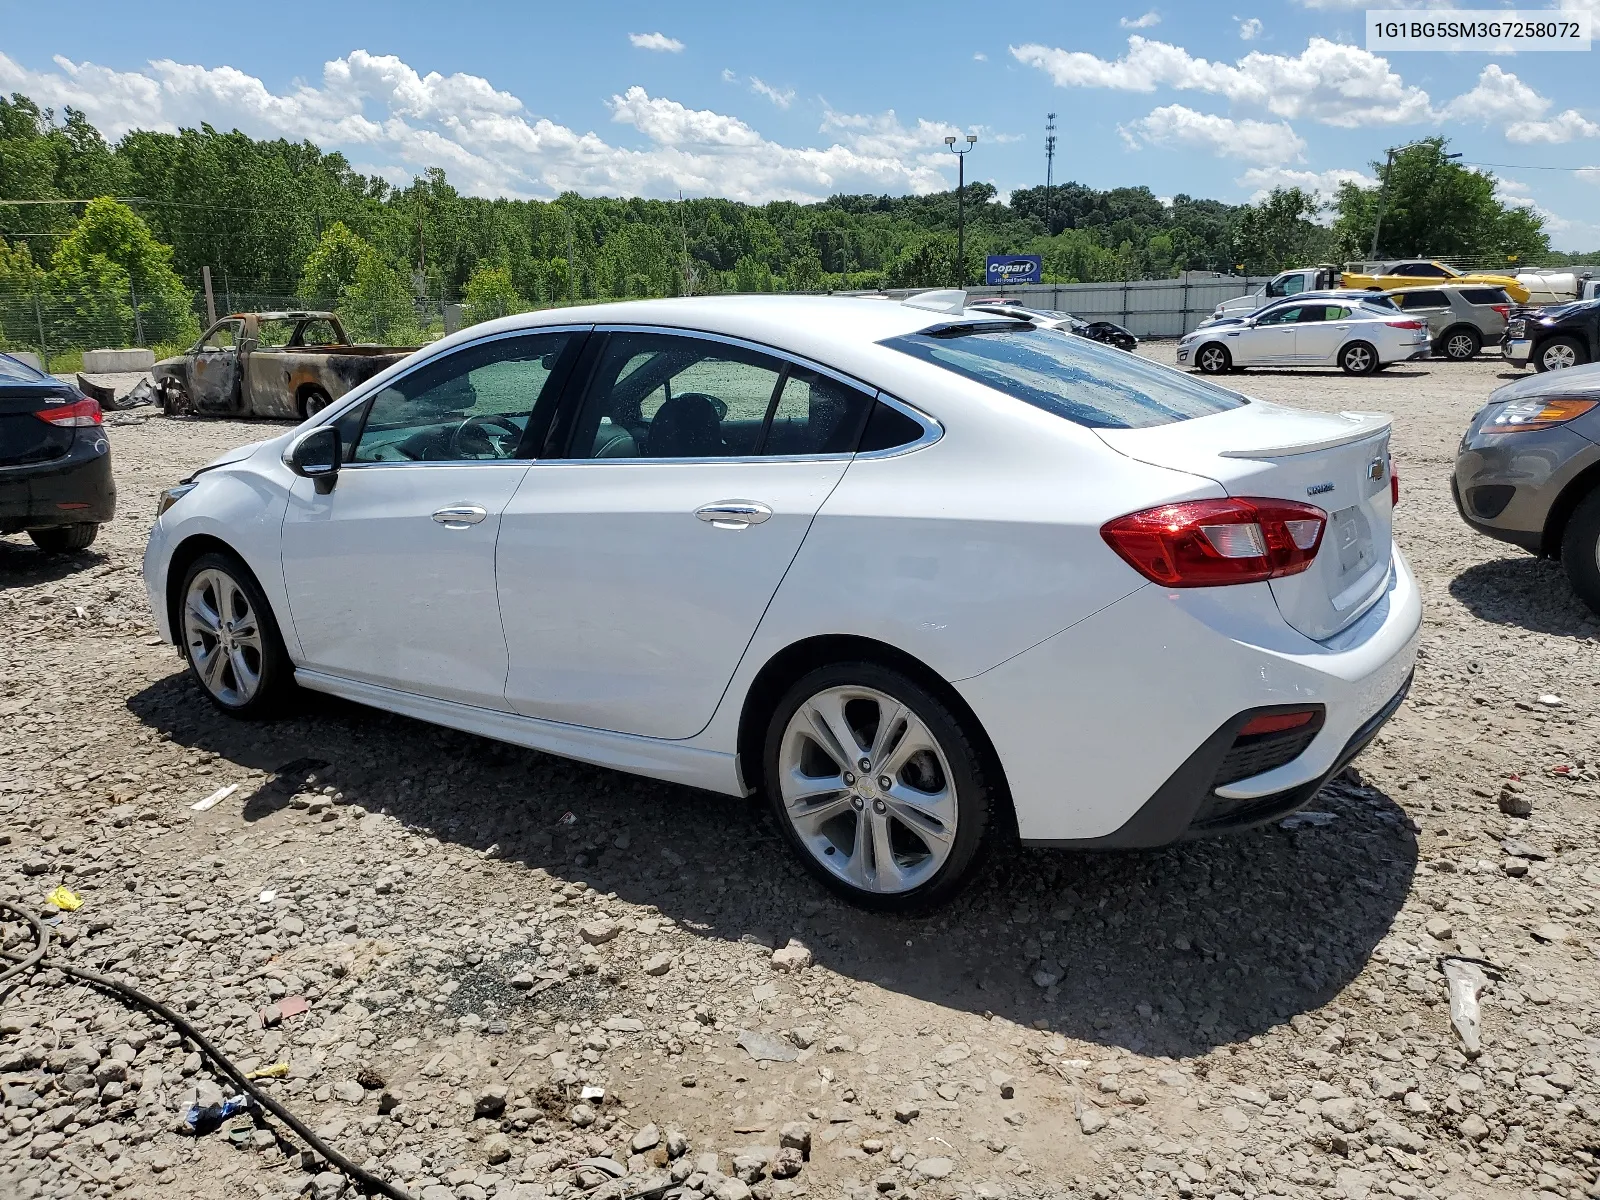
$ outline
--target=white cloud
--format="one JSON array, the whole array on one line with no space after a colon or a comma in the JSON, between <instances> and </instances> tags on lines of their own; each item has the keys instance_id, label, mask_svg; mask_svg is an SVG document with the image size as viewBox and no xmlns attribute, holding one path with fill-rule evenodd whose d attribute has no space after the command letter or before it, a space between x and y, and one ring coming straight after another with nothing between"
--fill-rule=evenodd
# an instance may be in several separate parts
<instances>
[{"instance_id":1,"label":"white cloud","mask_svg":"<svg viewBox=\"0 0 1600 1200\"><path fill-rule=\"evenodd\" d=\"M723 68L721 72L721 79L725 82L736 82L738 78L737 73L730 68Z\"/></svg>"},{"instance_id":2,"label":"white cloud","mask_svg":"<svg viewBox=\"0 0 1600 1200\"><path fill-rule=\"evenodd\" d=\"M1252 188L1251 202L1257 202L1265 198L1273 188L1298 188L1331 200L1343 182L1353 182L1363 187L1376 187L1377 180L1356 170L1338 168L1320 172L1274 167L1255 167L1248 170L1235 180L1238 186Z\"/></svg>"},{"instance_id":3,"label":"white cloud","mask_svg":"<svg viewBox=\"0 0 1600 1200\"><path fill-rule=\"evenodd\" d=\"M1266 164L1302 160L1306 144L1286 122L1265 122L1247 119L1241 120L1199 112L1180 105L1167 105L1156 109L1146 116L1118 128L1133 149L1148 145L1180 149L1203 149L1216 156Z\"/></svg>"},{"instance_id":4,"label":"white cloud","mask_svg":"<svg viewBox=\"0 0 1600 1200\"><path fill-rule=\"evenodd\" d=\"M974 61L983 62L988 61L988 55L984 52L979 51L974 53L973 57Z\"/></svg>"},{"instance_id":5,"label":"white cloud","mask_svg":"<svg viewBox=\"0 0 1600 1200\"><path fill-rule=\"evenodd\" d=\"M1449 118L1501 127L1508 140L1517 143L1561 144L1579 138L1600 136L1600 125L1587 119L1574 109L1567 109L1547 119L1543 118L1553 103L1513 74L1494 63L1483 68L1476 85L1444 106L1442 115Z\"/></svg>"},{"instance_id":6,"label":"white cloud","mask_svg":"<svg viewBox=\"0 0 1600 1200\"><path fill-rule=\"evenodd\" d=\"M685 49L685 44L660 32L643 34L631 32L628 36L630 43L636 48L654 52L679 53Z\"/></svg>"},{"instance_id":7,"label":"white cloud","mask_svg":"<svg viewBox=\"0 0 1600 1200\"><path fill-rule=\"evenodd\" d=\"M594 131L581 132L528 112L519 98L474 75L421 74L402 60L359 50L325 63L320 84L298 83L275 93L260 80L228 66L207 68L159 59L140 71L120 71L58 57L53 70L31 71L0 53L0 94L21 91L45 106L80 108L113 139L135 128L168 132L205 123L258 136L310 140L330 150L341 150L364 171L402 184L428 167L444 167L457 187L474 195L550 196L569 189L586 194L668 196L715 195L753 202L781 199L804 201L850 191L927 193L951 186L940 137L948 127L923 121L908 131L891 112L874 116L830 114L831 141L821 146L787 146L771 140L737 117L688 107L633 86L608 101L614 124L633 128L648 144L642 148L616 145Z\"/></svg>"},{"instance_id":8,"label":"white cloud","mask_svg":"<svg viewBox=\"0 0 1600 1200\"><path fill-rule=\"evenodd\" d=\"M1241 40L1252 41L1260 37L1263 30L1263 22L1258 18L1250 17L1239 22L1238 32Z\"/></svg>"},{"instance_id":9,"label":"white cloud","mask_svg":"<svg viewBox=\"0 0 1600 1200\"><path fill-rule=\"evenodd\" d=\"M757 77L751 76L750 81L750 87L751 91L768 99L779 108L786 110L790 107L796 95L793 88L780 90L766 83Z\"/></svg>"},{"instance_id":10,"label":"white cloud","mask_svg":"<svg viewBox=\"0 0 1600 1200\"><path fill-rule=\"evenodd\" d=\"M1141 29L1153 27L1159 24L1163 18L1156 12L1151 10L1136 18L1130 18L1124 17L1119 20L1119 25L1125 29Z\"/></svg>"},{"instance_id":11,"label":"white cloud","mask_svg":"<svg viewBox=\"0 0 1600 1200\"><path fill-rule=\"evenodd\" d=\"M1306 118L1345 128L1410 123L1428 118L1432 111L1427 92L1406 84L1385 59L1360 48L1313 37L1303 53L1294 57L1252 51L1233 65L1194 57L1182 46L1130 36L1126 55L1110 61L1082 51L1072 51L1035 44L1010 47L1017 61L1044 71L1061 87L1098 87L1147 93L1161 86L1220 95L1236 103L1254 105L1286 119Z\"/></svg>"}]
</instances>

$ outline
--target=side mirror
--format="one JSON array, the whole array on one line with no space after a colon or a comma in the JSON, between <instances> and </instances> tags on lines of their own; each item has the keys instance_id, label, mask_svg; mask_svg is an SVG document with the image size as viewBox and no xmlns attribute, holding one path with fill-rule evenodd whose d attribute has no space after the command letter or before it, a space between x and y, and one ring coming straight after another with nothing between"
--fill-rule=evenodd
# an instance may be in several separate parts
<instances>
[{"instance_id":1,"label":"side mirror","mask_svg":"<svg viewBox=\"0 0 1600 1200\"><path fill-rule=\"evenodd\" d=\"M319 425L300 434L292 440L282 456L282 461L296 475L314 480L317 494L324 495L333 490L342 461L342 445L338 427L331 425Z\"/></svg>"}]
</instances>

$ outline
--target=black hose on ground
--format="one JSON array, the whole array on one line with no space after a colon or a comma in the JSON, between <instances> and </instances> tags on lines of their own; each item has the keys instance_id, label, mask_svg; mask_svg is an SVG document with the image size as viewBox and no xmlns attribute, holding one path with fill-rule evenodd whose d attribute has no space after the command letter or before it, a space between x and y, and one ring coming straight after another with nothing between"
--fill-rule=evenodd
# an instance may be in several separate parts
<instances>
[{"instance_id":1,"label":"black hose on ground","mask_svg":"<svg viewBox=\"0 0 1600 1200\"><path fill-rule=\"evenodd\" d=\"M333 1149L278 1101L254 1083L183 1016L127 983L56 959L45 960L50 945L49 928L39 914L0 897L0 907L32 926L36 945L27 955L0 949L0 956L13 964L0 971L0 988L13 978L35 969L54 969L125 998L161 1018L194 1043L216 1068L265 1110L279 1119L327 1162L365 1191L398 1200L413 1200L407 1191L374 1175ZM621 1200L652 1200L681 1185L667 1184L629 1194Z\"/></svg>"}]
</instances>

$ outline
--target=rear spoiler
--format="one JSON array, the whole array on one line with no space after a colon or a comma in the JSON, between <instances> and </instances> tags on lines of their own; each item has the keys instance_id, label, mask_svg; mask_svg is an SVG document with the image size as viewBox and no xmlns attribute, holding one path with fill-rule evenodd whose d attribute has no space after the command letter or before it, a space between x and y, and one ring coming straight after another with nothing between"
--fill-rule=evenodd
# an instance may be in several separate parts
<instances>
[{"instance_id":1,"label":"rear spoiler","mask_svg":"<svg viewBox=\"0 0 1600 1200\"><path fill-rule=\"evenodd\" d=\"M1392 416L1381 413L1347 411L1337 414L1341 419L1350 422L1350 428L1307 441L1302 441L1275 447L1265 447L1220 451L1218 457L1244 459L1261 459L1290 457L1366 440L1392 427Z\"/></svg>"}]
</instances>

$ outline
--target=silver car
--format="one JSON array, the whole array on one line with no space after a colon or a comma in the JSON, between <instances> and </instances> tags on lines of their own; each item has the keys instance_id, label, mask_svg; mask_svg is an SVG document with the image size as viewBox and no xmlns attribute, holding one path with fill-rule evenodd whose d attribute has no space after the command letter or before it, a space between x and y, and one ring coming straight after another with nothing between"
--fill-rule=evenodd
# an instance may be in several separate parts
<instances>
[{"instance_id":1,"label":"silver car","mask_svg":"<svg viewBox=\"0 0 1600 1200\"><path fill-rule=\"evenodd\" d=\"M1502 287L1482 285L1447 285L1431 287L1412 287L1392 290L1385 293L1404 313L1426 321L1434 354L1455 361L1465 361L1474 357L1485 344L1498 345L1506 326L1512 302Z\"/></svg>"},{"instance_id":2,"label":"silver car","mask_svg":"<svg viewBox=\"0 0 1600 1200\"><path fill-rule=\"evenodd\" d=\"M1214 374L1256 366L1338 366L1348 374L1364 376L1394 363L1429 355L1427 325L1405 314L1352 301L1303 300L1299 296L1273 304L1248 317L1218 319L1181 338L1176 349L1176 365Z\"/></svg>"},{"instance_id":3,"label":"silver car","mask_svg":"<svg viewBox=\"0 0 1600 1200\"><path fill-rule=\"evenodd\" d=\"M1459 511L1473 529L1545 557L1559 558L1580 598L1600 614L1600 364L1591 364L1520 380L1497 389L1473 419L1461 443L1450 485Z\"/></svg>"}]
</instances>

